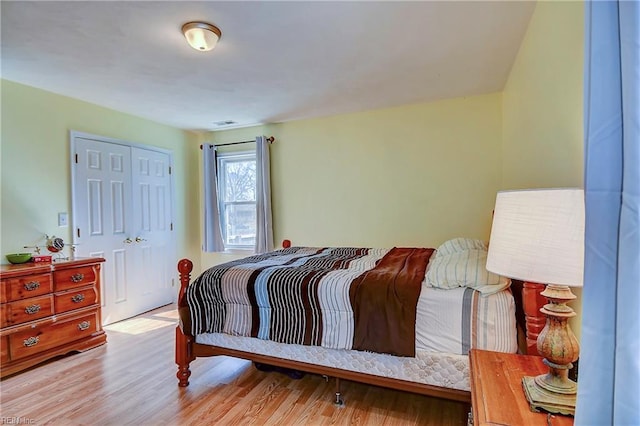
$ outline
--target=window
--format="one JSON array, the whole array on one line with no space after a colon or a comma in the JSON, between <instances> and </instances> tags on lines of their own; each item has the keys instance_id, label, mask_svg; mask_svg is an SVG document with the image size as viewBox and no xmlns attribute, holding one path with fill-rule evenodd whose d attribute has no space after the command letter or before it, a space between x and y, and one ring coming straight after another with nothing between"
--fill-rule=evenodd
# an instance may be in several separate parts
<instances>
[{"instance_id":1,"label":"window","mask_svg":"<svg viewBox=\"0 0 640 426\"><path fill-rule=\"evenodd\" d=\"M252 249L255 245L256 239L256 159L255 150L245 152L238 152L218 154L218 181L220 220L223 240L226 248Z\"/></svg>"}]
</instances>

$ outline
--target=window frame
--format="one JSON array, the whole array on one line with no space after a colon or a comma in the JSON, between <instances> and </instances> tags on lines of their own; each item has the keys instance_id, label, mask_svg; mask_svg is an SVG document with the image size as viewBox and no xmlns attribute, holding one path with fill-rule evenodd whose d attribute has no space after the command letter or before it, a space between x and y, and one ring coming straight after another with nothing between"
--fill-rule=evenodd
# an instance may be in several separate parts
<instances>
[{"instance_id":1,"label":"window frame","mask_svg":"<svg viewBox=\"0 0 640 426\"><path fill-rule=\"evenodd\" d=\"M249 201L225 201L226 195L226 170L225 163L240 161L253 161L257 165L257 159L255 150L242 150L238 151L218 152L216 158L216 167L218 191L218 198L219 218L223 242L226 251L243 251L255 249L255 240L253 244L234 244L228 243L226 209L229 206L237 206L252 205L257 215L257 200ZM257 182L254 191L254 199L257 194Z\"/></svg>"}]
</instances>

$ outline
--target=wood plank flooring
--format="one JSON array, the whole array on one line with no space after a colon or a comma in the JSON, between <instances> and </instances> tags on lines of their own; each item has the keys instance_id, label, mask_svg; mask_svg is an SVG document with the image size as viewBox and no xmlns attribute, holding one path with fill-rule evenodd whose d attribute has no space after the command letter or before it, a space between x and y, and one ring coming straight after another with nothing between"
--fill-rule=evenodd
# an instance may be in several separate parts
<instances>
[{"instance_id":1,"label":"wood plank flooring","mask_svg":"<svg viewBox=\"0 0 640 426\"><path fill-rule=\"evenodd\" d=\"M256 370L250 362L228 357L214 357L199 359L192 363L191 384L186 388L178 388L174 358L174 330L178 316L173 305L106 327L108 338L107 345L85 352L62 357L0 381L0 424L101 425L210 425L242 424L275 425L413 425L456 426L466 424L467 404L447 401L345 381L341 384L346 406L340 407L332 403L336 382L327 382L320 376L308 374L298 381L279 373L267 373Z\"/></svg>"}]
</instances>

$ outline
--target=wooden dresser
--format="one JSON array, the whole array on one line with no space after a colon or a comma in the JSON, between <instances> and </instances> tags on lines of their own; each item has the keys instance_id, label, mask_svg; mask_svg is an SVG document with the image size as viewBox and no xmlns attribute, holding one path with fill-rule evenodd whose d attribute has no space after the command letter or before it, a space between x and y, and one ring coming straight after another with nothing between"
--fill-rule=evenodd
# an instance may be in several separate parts
<instances>
[{"instance_id":1,"label":"wooden dresser","mask_svg":"<svg viewBox=\"0 0 640 426\"><path fill-rule=\"evenodd\" d=\"M100 295L100 269L103 258L85 258L49 263L29 263L18 265L1 265L0 273L0 377L10 375L53 357L73 351L83 351L104 344L106 340L106 335L101 326Z\"/></svg>"}]
</instances>

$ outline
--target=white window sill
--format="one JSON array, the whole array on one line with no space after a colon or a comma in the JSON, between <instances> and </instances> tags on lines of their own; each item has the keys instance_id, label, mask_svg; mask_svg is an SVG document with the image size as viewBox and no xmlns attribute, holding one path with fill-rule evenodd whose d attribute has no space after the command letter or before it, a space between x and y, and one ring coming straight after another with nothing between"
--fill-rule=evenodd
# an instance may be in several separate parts
<instances>
[{"instance_id":1,"label":"white window sill","mask_svg":"<svg viewBox=\"0 0 640 426\"><path fill-rule=\"evenodd\" d=\"M226 254L255 254L255 253L254 249L248 248L227 248L221 253Z\"/></svg>"}]
</instances>

